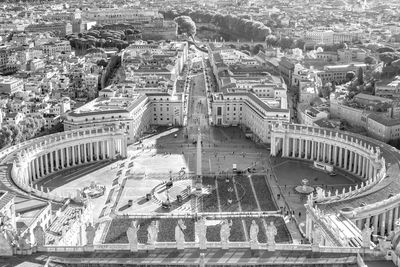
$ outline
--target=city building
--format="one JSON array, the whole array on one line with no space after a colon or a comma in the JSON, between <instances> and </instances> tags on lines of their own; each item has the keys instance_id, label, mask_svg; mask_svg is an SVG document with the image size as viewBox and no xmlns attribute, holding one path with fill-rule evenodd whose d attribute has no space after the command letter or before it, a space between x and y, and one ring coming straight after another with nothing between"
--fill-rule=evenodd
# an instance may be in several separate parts
<instances>
[{"instance_id":1,"label":"city building","mask_svg":"<svg viewBox=\"0 0 400 267\"><path fill-rule=\"evenodd\" d=\"M12 95L19 91L22 91L23 89L23 81L19 79L15 78L3 77L4 78L0 78L0 94Z\"/></svg>"}]
</instances>

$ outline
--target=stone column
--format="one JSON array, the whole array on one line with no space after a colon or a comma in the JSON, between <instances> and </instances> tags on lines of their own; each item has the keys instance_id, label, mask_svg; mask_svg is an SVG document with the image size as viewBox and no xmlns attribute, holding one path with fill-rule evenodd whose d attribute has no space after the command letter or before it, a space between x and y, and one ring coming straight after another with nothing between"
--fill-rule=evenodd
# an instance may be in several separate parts
<instances>
[{"instance_id":1,"label":"stone column","mask_svg":"<svg viewBox=\"0 0 400 267\"><path fill-rule=\"evenodd\" d=\"M116 155L115 150L116 150L115 147L115 141L111 139L112 140L108 140L108 144L109 158L114 159L115 159L115 153Z\"/></svg>"},{"instance_id":2,"label":"stone column","mask_svg":"<svg viewBox=\"0 0 400 267\"><path fill-rule=\"evenodd\" d=\"M362 164L361 177L365 178L366 163L366 159L364 156L362 159Z\"/></svg>"},{"instance_id":3,"label":"stone column","mask_svg":"<svg viewBox=\"0 0 400 267\"><path fill-rule=\"evenodd\" d=\"M355 169L354 156L355 153L352 151L350 151L350 162L349 171L351 172L355 172Z\"/></svg>"},{"instance_id":4,"label":"stone column","mask_svg":"<svg viewBox=\"0 0 400 267\"><path fill-rule=\"evenodd\" d=\"M271 155L275 156L276 154L276 142L275 138L271 136ZM98 156L97 159L95 160L98 160ZM97 142L94 143L97 144Z\"/></svg>"},{"instance_id":5,"label":"stone column","mask_svg":"<svg viewBox=\"0 0 400 267\"><path fill-rule=\"evenodd\" d=\"M380 223L380 235L383 236L385 235L386 225L386 212L384 212L379 216L381 216Z\"/></svg>"},{"instance_id":6,"label":"stone column","mask_svg":"<svg viewBox=\"0 0 400 267\"><path fill-rule=\"evenodd\" d=\"M106 147L106 141L105 140L101 142L102 146L102 151L103 159L106 159L107 158Z\"/></svg>"},{"instance_id":7,"label":"stone column","mask_svg":"<svg viewBox=\"0 0 400 267\"><path fill-rule=\"evenodd\" d=\"M30 160L28 163L28 171L29 179L29 183L33 181L34 180L33 177L34 177L33 174L32 165Z\"/></svg>"},{"instance_id":8,"label":"stone column","mask_svg":"<svg viewBox=\"0 0 400 267\"><path fill-rule=\"evenodd\" d=\"M399 214L399 206L397 206L394 210L394 220L395 222L398 218Z\"/></svg>"},{"instance_id":9,"label":"stone column","mask_svg":"<svg viewBox=\"0 0 400 267\"><path fill-rule=\"evenodd\" d=\"M41 176L45 176L45 166L43 158L43 155L42 155L37 158L39 158L40 166Z\"/></svg>"},{"instance_id":10,"label":"stone column","mask_svg":"<svg viewBox=\"0 0 400 267\"><path fill-rule=\"evenodd\" d=\"M303 150L303 140L301 139L299 139L299 156L297 157L302 158Z\"/></svg>"},{"instance_id":11,"label":"stone column","mask_svg":"<svg viewBox=\"0 0 400 267\"><path fill-rule=\"evenodd\" d=\"M343 168L343 148L339 147L339 167L342 168Z\"/></svg>"},{"instance_id":12,"label":"stone column","mask_svg":"<svg viewBox=\"0 0 400 267\"><path fill-rule=\"evenodd\" d=\"M87 161L87 157L88 153L87 152L87 143L85 143L82 145L83 151L83 163L86 163Z\"/></svg>"},{"instance_id":13,"label":"stone column","mask_svg":"<svg viewBox=\"0 0 400 267\"><path fill-rule=\"evenodd\" d=\"M70 147L66 147L66 155L67 167L70 167L71 163L70 156Z\"/></svg>"},{"instance_id":14,"label":"stone column","mask_svg":"<svg viewBox=\"0 0 400 267\"><path fill-rule=\"evenodd\" d=\"M292 156L294 159L296 152L296 146L295 148L296 144L296 139L294 138L292 138Z\"/></svg>"},{"instance_id":15,"label":"stone column","mask_svg":"<svg viewBox=\"0 0 400 267\"><path fill-rule=\"evenodd\" d=\"M347 170L348 170L348 156L349 150L346 148L344 148L344 169Z\"/></svg>"},{"instance_id":16,"label":"stone column","mask_svg":"<svg viewBox=\"0 0 400 267\"><path fill-rule=\"evenodd\" d=\"M30 171L31 175L30 180L30 182L32 182L36 179L36 175L34 165L32 159L29 163Z\"/></svg>"},{"instance_id":17,"label":"stone column","mask_svg":"<svg viewBox=\"0 0 400 267\"><path fill-rule=\"evenodd\" d=\"M54 172L54 160L53 151L51 151L50 154L50 166L51 172Z\"/></svg>"},{"instance_id":18,"label":"stone column","mask_svg":"<svg viewBox=\"0 0 400 267\"><path fill-rule=\"evenodd\" d=\"M65 157L64 148L62 148L60 149L61 157L61 168L64 169L65 167Z\"/></svg>"},{"instance_id":19,"label":"stone column","mask_svg":"<svg viewBox=\"0 0 400 267\"><path fill-rule=\"evenodd\" d=\"M92 163L94 159L93 145L93 142L90 142L89 147L89 158Z\"/></svg>"},{"instance_id":20,"label":"stone column","mask_svg":"<svg viewBox=\"0 0 400 267\"><path fill-rule=\"evenodd\" d=\"M363 158L359 153L358 156L358 161L357 172L358 176L361 176L362 174L362 158Z\"/></svg>"},{"instance_id":21,"label":"stone column","mask_svg":"<svg viewBox=\"0 0 400 267\"><path fill-rule=\"evenodd\" d=\"M58 171L60 167L59 153L59 150L56 150L55 153L56 165L55 166Z\"/></svg>"},{"instance_id":22,"label":"stone column","mask_svg":"<svg viewBox=\"0 0 400 267\"><path fill-rule=\"evenodd\" d=\"M35 166L37 179L41 177L39 169L39 165L38 158L35 158L34 160L34 164Z\"/></svg>"},{"instance_id":23,"label":"stone column","mask_svg":"<svg viewBox=\"0 0 400 267\"><path fill-rule=\"evenodd\" d=\"M388 213L388 223L387 230L389 234L391 230L392 232L393 218L393 209L390 209Z\"/></svg>"},{"instance_id":24,"label":"stone column","mask_svg":"<svg viewBox=\"0 0 400 267\"><path fill-rule=\"evenodd\" d=\"M75 153L76 155L75 151L76 147L75 149L76 146L74 145L75 146L71 146L71 150L72 162L71 166L75 166L76 162L76 157Z\"/></svg>"},{"instance_id":25,"label":"stone column","mask_svg":"<svg viewBox=\"0 0 400 267\"><path fill-rule=\"evenodd\" d=\"M99 151L98 142L96 142L98 141L94 142L94 152L96 160L99 160ZM272 147L271 145L271 149L272 151ZM272 146L272 143L271 144Z\"/></svg>"},{"instance_id":26,"label":"stone column","mask_svg":"<svg viewBox=\"0 0 400 267\"><path fill-rule=\"evenodd\" d=\"M305 153L305 159L309 159L309 140L305 140L305 144L306 148Z\"/></svg>"},{"instance_id":27,"label":"stone column","mask_svg":"<svg viewBox=\"0 0 400 267\"><path fill-rule=\"evenodd\" d=\"M78 161L78 165L80 165L82 163L81 158L81 144L78 144L77 147L77 153L78 151L77 155L78 153L77 157Z\"/></svg>"},{"instance_id":28,"label":"stone column","mask_svg":"<svg viewBox=\"0 0 400 267\"><path fill-rule=\"evenodd\" d=\"M311 160L314 160L314 153L315 147L315 143L312 139L311 144Z\"/></svg>"},{"instance_id":29,"label":"stone column","mask_svg":"<svg viewBox=\"0 0 400 267\"><path fill-rule=\"evenodd\" d=\"M334 156L334 165L337 166L337 158L338 148L335 144L333 151L334 150L333 152Z\"/></svg>"}]
</instances>

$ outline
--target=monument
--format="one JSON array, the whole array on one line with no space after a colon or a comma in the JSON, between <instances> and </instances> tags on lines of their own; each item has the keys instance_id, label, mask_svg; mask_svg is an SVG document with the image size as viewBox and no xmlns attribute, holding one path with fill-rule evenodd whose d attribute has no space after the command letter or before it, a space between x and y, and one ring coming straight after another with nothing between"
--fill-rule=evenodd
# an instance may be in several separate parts
<instances>
[{"instance_id":1,"label":"monument","mask_svg":"<svg viewBox=\"0 0 400 267\"><path fill-rule=\"evenodd\" d=\"M86 245L88 246L92 246L93 244L94 239L95 237L96 231L94 227L93 227L91 223L89 223L86 228L85 230L86 232Z\"/></svg>"},{"instance_id":2,"label":"monument","mask_svg":"<svg viewBox=\"0 0 400 267\"><path fill-rule=\"evenodd\" d=\"M186 227L183 220L181 219L179 219L175 228L175 238L177 246L177 249L184 249L185 238L184 235L184 230L186 230Z\"/></svg>"},{"instance_id":3,"label":"monument","mask_svg":"<svg viewBox=\"0 0 400 267\"><path fill-rule=\"evenodd\" d=\"M362 236L362 246L365 248L370 248L371 244L371 235L374 230L374 227L370 227L366 224L365 224L361 234Z\"/></svg>"},{"instance_id":4,"label":"monument","mask_svg":"<svg viewBox=\"0 0 400 267\"><path fill-rule=\"evenodd\" d=\"M11 219L2 213L0 211L0 256L12 256L13 254L13 246L17 245L15 239L15 230L12 225L11 220Z\"/></svg>"},{"instance_id":5,"label":"monument","mask_svg":"<svg viewBox=\"0 0 400 267\"><path fill-rule=\"evenodd\" d=\"M196 232L195 230L196 238L196 242L199 242L199 248L202 249L206 249L206 243L207 241L206 236L207 228L206 224L205 219L206 218L202 217L196 222L195 226Z\"/></svg>"},{"instance_id":6,"label":"monument","mask_svg":"<svg viewBox=\"0 0 400 267\"><path fill-rule=\"evenodd\" d=\"M264 226L266 231L267 240L267 244L268 250L272 250L271 251L275 250L275 237L277 234L277 229L275 226L273 221L271 221L269 225L266 225L264 222Z\"/></svg>"},{"instance_id":7,"label":"monument","mask_svg":"<svg viewBox=\"0 0 400 267\"><path fill-rule=\"evenodd\" d=\"M322 241L322 235L321 230L319 226L320 225L315 224L312 234L312 245L318 247L321 245Z\"/></svg>"},{"instance_id":8,"label":"monument","mask_svg":"<svg viewBox=\"0 0 400 267\"><path fill-rule=\"evenodd\" d=\"M149 249L154 249L155 247L155 242L157 242L158 234L159 230L158 221L152 221L150 225L148 226L147 230L148 236L147 234L148 238L147 242L149 246Z\"/></svg>"},{"instance_id":9,"label":"monument","mask_svg":"<svg viewBox=\"0 0 400 267\"><path fill-rule=\"evenodd\" d=\"M250 228L250 235L249 233L250 239L250 245L251 249L258 249L259 247L258 235L259 231L259 226L253 219Z\"/></svg>"},{"instance_id":10,"label":"monument","mask_svg":"<svg viewBox=\"0 0 400 267\"><path fill-rule=\"evenodd\" d=\"M224 219L221 225L220 234L220 238L222 245L222 249L227 249L230 247L228 246L230 234L232 223L232 221L228 222L228 220L226 219Z\"/></svg>"},{"instance_id":11,"label":"monument","mask_svg":"<svg viewBox=\"0 0 400 267\"><path fill-rule=\"evenodd\" d=\"M138 223L136 221L132 221L130 226L127 230L126 235L127 233L128 240L130 247L130 251L132 252L136 252L138 249L138 240L137 233L140 227L141 226L136 224Z\"/></svg>"},{"instance_id":12,"label":"monument","mask_svg":"<svg viewBox=\"0 0 400 267\"><path fill-rule=\"evenodd\" d=\"M42 226L41 226L39 222L38 222L36 227L33 229L33 233L36 246L39 247L39 248L44 246L45 244L45 233Z\"/></svg>"}]
</instances>

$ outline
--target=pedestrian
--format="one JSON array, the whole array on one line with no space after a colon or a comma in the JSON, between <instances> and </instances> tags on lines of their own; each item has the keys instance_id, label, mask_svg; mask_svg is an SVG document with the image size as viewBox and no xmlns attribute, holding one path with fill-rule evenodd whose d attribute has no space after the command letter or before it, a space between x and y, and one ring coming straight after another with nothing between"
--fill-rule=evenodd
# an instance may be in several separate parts
<instances>
[{"instance_id":1,"label":"pedestrian","mask_svg":"<svg viewBox=\"0 0 400 267\"><path fill-rule=\"evenodd\" d=\"M298 215L300 219L301 216L301 212L300 211Z\"/></svg>"}]
</instances>

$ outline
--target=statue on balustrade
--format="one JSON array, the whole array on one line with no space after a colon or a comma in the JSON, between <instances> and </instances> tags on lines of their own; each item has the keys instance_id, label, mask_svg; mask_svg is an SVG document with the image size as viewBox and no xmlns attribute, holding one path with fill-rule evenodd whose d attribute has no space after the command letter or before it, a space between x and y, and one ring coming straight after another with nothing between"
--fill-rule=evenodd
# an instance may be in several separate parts
<instances>
[{"instance_id":1,"label":"statue on balustrade","mask_svg":"<svg viewBox=\"0 0 400 267\"><path fill-rule=\"evenodd\" d=\"M365 224L361 234L362 234L362 237L363 247L368 248L371 246L371 234L373 233L374 229L374 227L370 227L366 224Z\"/></svg>"},{"instance_id":2,"label":"statue on balustrade","mask_svg":"<svg viewBox=\"0 0 400 267\"><path fill-rule=\"evenodd\" d=\"M221 225L220 234L220 238L222 243L228 243L229 241L230 233L232 224L233 224L231 220L229 223L227 219L224 219Z\"/></svg>"},{"instance_id":3,"label":"statue on balustrade","mask_svg":"<svg viewBox=\"0 0 400 267\"><path fill-rule=\"evenodd\" d=\"M138 238L137 233L140 228L140 224L139 226L136 221L132 221L130 227L128 228L126 233L128 238L128 243L129 241L131 251L137 251L138 243Z\"/></svg>"},{"instance_id":4,"label":"statue on balustrade","mask_svg":"<svg viewBox=\"0 0 400 267\"><path fill-rule=\"evenodd\" d=\"M258 239L259 227L255 220L252 220L252 222L250 228L250 242L253 243L257 244L259 242Z\"/></svg>"},{"instance_id":5,"label":"statue on balustrade","mask_svg":"<svg viewBox=\"0 0 400 267\"><path fill-rule=\"evenodd\" d=\"M314 229L312 231L312 244L318 246L320 246L322 242L322 233L319 225L315 224Z\"/></svg>"},{"instance_id":6,"label":"statue on balustrade","mask_svg":"<svg viewBox=\"0 0 400 267\"><path fill-rule=\"evenodd\" d=\"M18 239L18 248L21 250L26 250L31 248L30 239L31 241L30 231L28 231L23 234L20 235Z\"/></svg>"},{"instance_id":7,"label":"statue on balustrade","mask_svg":"<svg viewBox=\"0 0 400 267\"><path fill-rule=\"evenodd\" d=\"M186 227L183 220L181 219L179 219L175 228L175 240L177 244L178 249L183 249L184 247L185 238L184 234L184 230L186 230Z\"/></svg>"},{"instance_id":8,"label":"statue on balustrade","mask_svg":"<svg viewBox=\"0 0 400 267\"><path fill-rule=\"evenodd\" d=\"M11 256L13 253L12 247L18 246L16 229L15 231L11 220L8 216L1 212L0 213L0 256Z\"/></svg>"},{"instance_id":9,"label":"statue on balustrade","mask_svg":"<svg viewBox=\"0 0 400 267\"><path fill-rule=\"evenodd\" d=\"M274 245L275 243L275 237L277 234L277 228L275 226L273 221L271 221L269 225L265 225L264 223L265 231L266 229L267 243L269 245Z\"/></svg>"},{"instance_id":10,"label":"statue on balustrade","mask_svg":"<svg viewBox=\"0 0 400 267\"><path fill-rule=\"evenodd\" d=\"M147 230L148 234L148 238L147 243L151 245L154 245L156 241L157 243L158 234L159 230L158 221L152 221L150 225L148 226Z\"/></svg>"},{"instance_id":11,"label":"statue on balustrade","mask_svg":"<svg viewBox=\"0 0 400 267\"><path fill-rule=\"evenodd\" d=\"M90 246L91 245L93 245L93 242L95 237L96 231L95 229L90 222L89 223L86 228L85 230L86 232L86 239L87 243L86 244Z\"/></svg>"},{"instance_id":12,"label":"statue on balustrade","mask_svg":"<svg viewBox=\"0 0 400 267\"><path fill-rule=\"evenodd\" d=\"M196 223L195 227L196 231L196 236L200 245L200 249L204 249L207 241L206 236L207 228L206 224L205 219L204 217L201 217Z\"/></svg>"},{"instance_id":13,"label":"statue on balustrade","mask_svg":"<svg viewBox=\"0 0 400 267\"><path fill-rule=\"evenodd\" d=\"M36 227L33 229L33 233L36 245L36 246L40 247L44 246L46 242L44 229L43 228L40 224L39 222L38 222Z\"/></svg>"}]
</instances>

